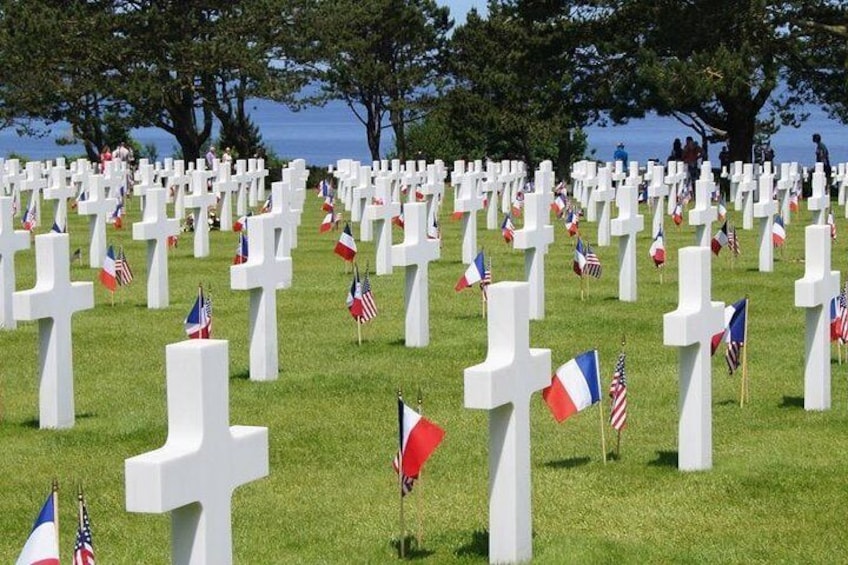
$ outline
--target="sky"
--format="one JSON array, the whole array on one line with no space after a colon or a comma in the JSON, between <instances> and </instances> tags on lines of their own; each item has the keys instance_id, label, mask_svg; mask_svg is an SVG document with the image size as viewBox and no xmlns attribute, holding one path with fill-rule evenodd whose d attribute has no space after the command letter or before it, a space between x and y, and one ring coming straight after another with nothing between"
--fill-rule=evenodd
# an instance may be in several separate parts
<instances>
[{"instance_id":1,"label":"sky","mask_svg":"<svg viewBox=\"0 0 848 565\"><path fill-rule=\"evenodd\" d=\"M476 7L478 12L482 14L486 13L487 0L437 0L439 4L449 7L451 12L451 16L455 19L456 25L462 24L465 20L465 16L472 7Z\"/></svg>"}]
</instances>

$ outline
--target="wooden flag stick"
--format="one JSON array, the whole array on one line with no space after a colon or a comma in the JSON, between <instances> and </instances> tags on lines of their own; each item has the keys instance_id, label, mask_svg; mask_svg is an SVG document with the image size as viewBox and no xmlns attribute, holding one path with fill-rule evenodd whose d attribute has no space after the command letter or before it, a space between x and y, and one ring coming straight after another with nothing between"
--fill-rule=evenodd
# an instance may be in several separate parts
<instances>
[{"instance_id":1,"label":"wooden flag stick","mask_svg":"<svg viewBox=\"0 0 848 565\"><path fill-rule=\"evenodd\" d=\"M423 509L423 467L419 470L419 475L417 481L417 488L418 494L416 498L417 515L418 519L417 539L417 546L419 550L423 547L424 532ZM423 417L423 401L420 387L418 393L418 411Z\"/></svg>"},{"instance_id":2,"label":"wooden flag stick","mask_svg":"<svg viewBox=\"0 0 848 565\"><path fill-rule=\"evenodd\" d=\"M580 274L580 295L581 301L586 299L585 298L585 275Z\"/></svg>"},{"instance_id":3,"label":"wooden flag stick","mask_svg":"<svg viewBox=\"0 0 848 565\"><path fill-rule=\"evenodd\" d=\"M747 351L748 345L748 320L750 312L750 298L746 296L745 305L745 320L742 350L742 382L740 400L740 407L743 407L746 400L749 400L748 381Z\"/></svg>"},{"instance_id":4,"label":"wooden flag stick","mask_svg":"<svg viewBox=\"0 0 848 565\"><path fill-rule=\"evenodd\" d=\"M399 550L401 559L405 559L405 528L404 505L403 480L403 421L399 421L400 428L399 433L398 462L398 493L400 497L399 513L400 531ZM401 392L399 388L398 393L398 400L401 404L403 401Z\"/></svg>"},{"instance_id":5,"label":"wooden flag stick","mask_svg":"<svg viewBox=\"0 0 848 565\"><path fill-rule=\"evenodd\" d=\"M52 482L53 509L54 511L54 525L55 523L57 546L60 547L62 546L58 543L59 539L59 534L60 530L59 525L59 521L58 494L59 486L58 481L55 477Z\"/></svg>"},{"instance_id":6,"label":"wooden flag stick","mask_svg":"<svg viewBox=\"0 0 848 565\"><path fill-rule=\"evenodd\" d=\"M357 327L357 333L358 345L361 346L362 342L362 334L361 327L362 325L358 319L354 318L355 323Z\"/></svg>"},{"instance_id":7,"label":"wooden flag stick","mask_svg":"<svg viewBox=\"0 0 848 565\"><path fill-rule=\"evenodd\" d=\"M601 437L601 441L603 460L604 464L607 464L607 459L605 438L604 419L603 402L599 400L599 418ZM597 381L598 388L599 393L601 389L600 374L598 374L598 383Z\"/></svg>"},{"instance_id":8,"label":"wooden flag stick","mask_svg":"<svg viewBox=\"0 0 848 565\"><path fill-rule=\"evenodd\" d=\"M78 484L78 520L80 529L82 529L84 525L83 514L84 497L82 488L81 484Z\"/></svg>"}]
</instances>

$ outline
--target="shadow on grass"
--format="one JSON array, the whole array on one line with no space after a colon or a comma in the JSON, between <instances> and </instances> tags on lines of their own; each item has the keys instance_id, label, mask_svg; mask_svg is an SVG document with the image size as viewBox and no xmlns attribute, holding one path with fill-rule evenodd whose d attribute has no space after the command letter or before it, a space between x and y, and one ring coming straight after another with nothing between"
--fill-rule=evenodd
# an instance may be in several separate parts
<instances>
[{"instance_id":1,"label":"shadow on grass","mask_svg":"<svg viewBox=\"0 0 848 565\"><path fill-rule=\"evenodd\" d=\"M398 338L400 339L393 340L389 342L390 347L391 346L405 346L405 338Z\"/></svg>"},{"instance_id":2,"label":"shadow on grass","mask_svg":"<svg viewBox=\"0 0 848 565\"><path fill-rule=\"evenodd\" d=\"M488 530L475 530L471 536L471 540L466 544L462 546L455 551L455 555L458 557L488 557L489 534Z\"/></svg>"},{"instance_id":3,"label":"shadow on grass","mask_svg":"<svg viewBox=\"0 0 848 565\"><path fill-rule=\"evenodd\" d=\"M665 467L672 467L676 468L678 465L678 451L657 451L657 458L647 464L650 466Z\"/></svg>"},{"instance_id":4,"label":"shadow on grass","mask_svg":"<svg viewBox=\"0 0 848 565\"><path fill-rule=\"evenodd\" d=\"M230 377L231 380L249 380L250 376L249 369L244 369L233 373Z\"/></svg>"},{"instance_id":5,"label":"shadow on grass","mask_svg":"<svg viewBox=\"0 0 848 565\"><path fill-rule=\"evenodd\" d=\"M727 399L716 403L717 406L726 406L739 404L737 400L729 399Z\"/></svg>"},{"instance_id":6,"label":"shadow on grass","mask_svg":"<svg viewBox=\"0 0 848 565\"><path fill-rule=\"evenodd\" d=\"M803 397L783 396L781 403L779 405L780 408L804 408L804 401Z\"/></svg>"},{"instance_id":7,"label":"shadow on grass","mask_svg":"<svg viewBox=\"0 0 848 565\"><path fill-rule=\"evenodd\" d=\"M404 539L405 543L404 552L404 559L409 560L417 560L424 559L432 555L435 551L419 547L417 540L414 535L407 535ZM394 539L391 544L400 558L400 540Z\"/></svg>"},{"instance_id":8,"label":"shadow on grass","mask_svg":"<svg viewBox=\"0 0 848 565\"><path fill-rule=\"evenodd\" d=\"M30 418L20 423L20 427L35 429L39 429L39 418ZM97 415L92 412L82 412L84 413L75 414L75 420L83 420L93 418Z\"/></svg>"},{"instance_id":9,"label":"shadow on grass","mask_svg":"<svg viewBox=\"0 0 848 565\"><path fill-rule=\"evenodd\" d=\"M545 467L556 469L567 469L579 467L587 464L591 461L589 457L575 457L572 458L546 462Z\"/></svg>"}]
</instances>

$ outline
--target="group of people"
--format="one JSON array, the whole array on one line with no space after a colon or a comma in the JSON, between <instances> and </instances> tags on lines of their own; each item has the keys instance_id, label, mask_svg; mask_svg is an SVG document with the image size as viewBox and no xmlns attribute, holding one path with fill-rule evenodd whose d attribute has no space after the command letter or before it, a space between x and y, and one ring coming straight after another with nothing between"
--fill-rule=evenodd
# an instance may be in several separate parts
<instances>
[{"instance_id":1,"label":"group of people","mask_svg":"<svg viewBox=\"0 0 848 565\"><path fill-rule=\"evenodd\" d=\"M120 142L119 146L112 152L108 144L102 147L100 153L100 169L102 173L105 169L107 162L114 160L125 162L132 166L135 160L132 148L127 145L126 142Z\"/></svg>"}]
</instances>

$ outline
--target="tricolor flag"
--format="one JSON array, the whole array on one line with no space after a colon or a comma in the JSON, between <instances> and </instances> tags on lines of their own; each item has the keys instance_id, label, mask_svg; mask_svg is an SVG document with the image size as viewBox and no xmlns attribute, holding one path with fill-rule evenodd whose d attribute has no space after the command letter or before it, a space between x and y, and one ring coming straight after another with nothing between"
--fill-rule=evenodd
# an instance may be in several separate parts
<instances>
[{"instance_id":1,"label":"tricolor flag","mask_svg":"<svg viewBox=\"0 0 848 565\"><path fill-rule=\"evenodd\" d=\"M64 229L63 229L59 226L57 221L54 221L53 225L51 229L51 232L58 233L65 233Z\"/></svg>"},{"instance_id":2,"label":"tricolor flag","mask_svg":"<svg viewBox=\"0 0 848 565\"><path fill-rule=\"evenodd\" d=\"M579 232L579 215L576 211L572 209L566 214L565 225L570 237L573 236Z\"/></svg>"},{"instance_id":3,"label":"tricolor flag","mask_svg":"<svg viewBox=\"0 0 848 565\"><path fill-rule=\"evenodd\" d=\"M118 285L124 286L129 285L134 279L132 271L125 254L122 246L115 260L115 274Z\"/></svg>"},{"instance_id":4,"label":"tricolor flag","mask_svg":"<svg viewBox=\"0 0 848 565\"><path fill-rule=\"evenodd\" d=\"M402 477L401 496L411 491L414 480L419 476L421 469L426 461L442 441L445 434L444 430L419 414L404 403L399 395L398 400L399 450L393 461L394 472L400 472Z\"/></svg>"},{"instance_id":5,"label":"tricolor flag","mask_svg":"<svg viewBox=\"0 0 848 565\"><path fill-rule=\"evenodd\" d=\"M346 305L351 315L355 320L360 321L363 315L362 291L362 287L359 276L358 268L355 268L353 278L349 292L346 299Z\"/></svg>"},{"instance_id":6,"label":"tricolor flag","mask_svg":"<svg viewBox=\"0 0 848 565\"><path fill-rule=\"evenodd\" d=\"M119 200L114 211L112 213L110 217L109 222L113 224L116 229L122 229L122 219L124 215L124 208L123 201Z\"/></svg>"},{"instance_id":7,"label":"tricolor flag","mask_svg":"<svg viewBox=\"0 0 848 565\"><path fill-rule=\"evenodd\" d=\"M169 249L172 248L176 248L178 245L178 236L176 235L169 235L167 239L167 244Z\"/></svg>"},{"instance_id":8,"label":"tricolor flag","mask_svg":"<svg viewBox=\"0 0 848 565\"><path fill-rule=\"evenodd\" d=\"M273 203L272 200L272 196L270 193L269 195L263 204L260 210L260 213L266 213L271 212Z\"/></svg>"},{"instance_id":9,"label":"tricolor flag","mask_svg":"<svg viewBox=\"0 0 848 565\"><path fill-rule=\"evenodd\" d=\"M619 356L613 375L609 391L609 395L612 401L610 417L610 423L613 429L620 431L625 427L627 416L627 387L625 369L625 353L622 352Z\"/></svg>"},{"instance_id":10,"label":"tricolor flag","mask_svg":"<svg viewBox=\"0 0 848 565\"><path fill-rule=\"evenodd\" d=\"M482 294L483 301L487 301L487 287L493 283L492 274L492 265L491 256L490 256L487 263L482 280L480 282L480 287Z\"/></svg>"},{"instance_id":11,"label":"tricolor flag","mask_svg":"<svg viewBox=\"0 0 848 565\"><path fill-rule=\"evenodd\" d=\"M428 239L440 239L440 227L437 218L433 214L433 220L428 227L427 231L427 235Z\"/></svg>"},{"instance_id":12,"label":"tricolor flag","mask_svg":"<svg viewBox=\"0 0 848 565\"><path fill-rule=\"evenodd\" d=\"M792 212L799 212L799 197L797 193L792 192L790 195L789 204L789 210Z\"/></svg>"},{"instance_id":13,"label":"tricolor flag","mask_svg":"<svg viewBox=\"0 0 848 565\"><path fill-rule=\"evenodd\" d=\"M325 233L330 230L336 225L337 219L334 213L331 211L326 214L319 228L319 233Z\"/></svg>"},{"instance_id":14,"label":"tricolor flag","mask_svg":"<svg viewBox=\"0 0 848 565\"><path fill-rule=\"evenodd\" d=\"M741 362L740 352L741 347L745 346L746 337L747 297L726 308L725 315L727 330L726 336L727 348L725 356L730 375L737 369Z\"/></svg>"},{"instance_id":15,"label":"tricolor flag","mask_svg":"<svg viewBox=\"0 0 848 565\"><path fill-rule=\"evenodd\" d=\"M522 212L524 198L524 194L522 191L518 191L515 196L512 202L512 216L520 217Z\"/></svg>"},{"instance_id":16,"label":"tricolor flag","mask_svg":"<svg viewBox=\"0 0 848 565\"><path fill-rule=\"evenodd\" d=\"M681 225L683 218L683 212L681 202L680 204L679 199L676 203L672 213L672 219L675 225Z\"/></svg>"},{"instance_id":17,"label":"tricolor flag","mask_svg":"<svg viewBox=\"0 0 848 565\"><path fill-rule=\"evenodd\" d=\"M30 203L25 212L22 219L22 223L23 229L31 232L33 230L39 225L39 220L37 206L37 202L34 195L30 198Z\"/></svg>"},{"instance_id":18,"label":"tricolor flag","mask_svg":"<svg viewBox=\"0 0 848 565\"><path fill-rule=\"evenodd\" d=\"M247 215L239 217L233 224L233 228L232 231L236 232L240 232L247 227L248 216Z\"/></svg>"},{"instance_id":19,"label":"tricolor flag","mask_svg":"<svg viewBox=\"0 0 848 565\"><path fill-rule=\"evenodd\" d=\"M665 263L666 253L664 242L663 228L661 226L650 247L649 252L650 256L654 262L656 267L661 267Z\"/></svg>"},{"instance_id":20,"label":"tricolor flag","mask_svg":"<svg viewBox=\"0 0 848 565\"><path fill-rule=\"evenodd\" d=\"M86 506L81 494L80 493L79 516L79 525L77 531L74 548L73 559L73 565L95 565L95 560L91 530L90 521Z\"/></svg>"},{"instance_id":21,"label":"tricolor flag","mask_svg":"<svg viewBox=\"0 0 848 565\"><path fill-rule=\"evenodd\" d=\"M325 196L322 206L322 210L326 212L330 213L334 212L334 204L332 196Z\"/></svg>"},{"instance_id":22,"label":"tricolor flag","mask_svg":"<svg viewBox=\"0 0 848 565\"><path fill-rule=\"evenodd\" d=\"M587 262L586 259L586 254L582 239L578 238L577 244L575 248L573 263L573 270L575 274L581 277L584 275L584 270Z\"/></svg>"},{"instance_id":23,"label":"tricolor flag","mask_svg":"<svg viewBox=\"0 0 848 565\"><path fill-rule=\"evenodd\" d=\"M59 565L60 561L59 556L57 521L55 503L55 492L51 492L44 504L34 524L30 534L17 560L15 565Z\"/></svg>"},{"instance_id":24,"label":"tricolor flag","mask_svg":"<svg viewBox=\"0 0 848 565\"><path fill-rule=\"evenodd\" d=\"M235 255L232 262L233 265L238 265L246 263L248 259L249 252L248 243L248 238L242 231L239 235L239 239Z\"/></svg>"},{"instance_id":25,"label":"tricolor flag","mask_svg":"<svg viewBox=\"0 0 848 565\"><path fill-rule=\"evenodd\" d=\"M515 227L513 223L509 214L507 214L504 219L501 226L502 235L504 239L507 244L513 241L514 236L515 232Z\"/></svg>"},{"instance_id":26,"label":"tricolor flag","mask_svg":"<svg viewBox=\"0 0 848 565\"><path fill-rule=\"evenodd\" d=\"M711 248L713 253L717 256L719 255L722 248L728 245L729 241L728 240L727 222L725 221L721 228L713 237L711 241Z\"/></svg>"},{"instance_id":27,"label":"tricolor flag","mask_svg":"<svg viewBox=\"0 0 848 565\"><path fill-rule=\"evenodd\" d=\"M480 251L473 261L468 267L465 273L458 281L455 286L455 290L458 292L478 282L482 281L485 275L485 260L483 251Z\"/></svg>"},{"instance_id":28,"label":"tricolor flag","mask_svg":"<svg viewBox=\"0 0 848 565\"><path fill-rule=\"evenodd\" d=\"M353 261L357 252L357 247L350 228L350 224L346 223L345 227L334 249L334 252L346 261Z\"/></svg>"},{"instance_id":29,"label":"tricolor flag","mask_svg":"<svg viewBox=\"0 0 848 565\"><path fill-rule=\"evenodd\" d=\"M189 339L211 339L212 315L212 305L211 297L205 296L201 286L198 289L198 295L192 309L184 322L184 327Z\"/></svg>"},{"instance_id":30,"label":"tricolor flag","mask_svg":"<svg viewBox=\"0 0 848 565\"><path fill-rule=\"evenodd\" d=\"M542 391L542 395L557 422L561 422L576 413L600 401L600 392L599 367L597 350L591 350L581 354L558 368L552 376L551 385Z\"/></svg>"},{"instance_id":31,"label":"tricolor flag","mask_svg":"<svg viewBox=\"0 0 848 565\"><path fill-rule=\"evenodd\" d=\"M735 227L731 227L728 232L728 246L730 250L734 256L738 256L741 252L740 250L739 241Z\"/></svg>"},{"instance_id":32,"label":"tricolor flag","mask_svg":"<svg viewBox=\"0 0 848 565\"><path fill-rule=\"evenodd\" d=\"M378 312L377 307L371 288L370 279L368 271L366 269L366 274L361 289L362 314L359 318L359 322L362 323L369 321L377 316Z\"/></svg>"},{"instance_id":33,"label":"tricolor flag","mask_svg":"<svg viewBox=\"0 0 848 565\"><path fill-rule=\"evenodd\" d=\"M399 215L392 218L392 224L400 228L400 229L404 229L405 224L404 219L404 209L403 204L401 202Z\"/></svg>"},{"instance_id":34,"label":"tricolor flag","mask_svg":"<svg viewBox=\"0 0 848 565\"><path fill-rule=\"evenodd\" d=\"M564 194L560 193L555 198L551 205L551 210L554 211L557 217L561 217L563 213L566 209L568 205L568 199Z\"/></svg>"},{"instance_id":35,"label":"tricolor flag","mask_svg":"<svg viewBox=\"0 0 848 565\"><path fill-rule=\"evenodd\" d=\"M727 212L725 201L723 195L719 198L718 207L718 221L723 222L726 220Z\"/></svg>"},{"instance_id":36,"label":"tricolor flag","mask_svg":"<svg viewBox=\"0 0 848 565\"><path fill-rule=\"evenodd\" d=\"M846 298L846 290L844 286L839 295L831 300L830 317L830 335L831 341L835 341L839 340L840 344L848 342L848 298Z\"/></svg>"},{"instance_id":37,"label":"tricolor flag","mask_svg":"<svg viewBox=\"0 0 848 565\"><path fill-rule=\"evenodd\" d=\"M837 229L832 211L828 211L827 223L830 227L831 239L835 240L837 236Z\"/></svg>"},{"instance_id":38,"label":"tricolor flag","mask_svg":"<svg viewBox=\"0 0 848 565\"><path fill-rule=\"evenodd\" d=\"M772 231L772 239L774 247L779 247L783 245L786 237L786 233L784 224L781 215L775 216Z\"/></svg>"},{"instance_id":39,"label":"tricolor flag","mask_svg":"<svg viewBox=\"0 0 848 565\"><path fill-rule=\"evenodd\" d=\"M113 247L110 245L107 250L99 276L100 282L111 292L115 292L117 285L117 278L115 258Z\"/></svg>"}]
</instances>

